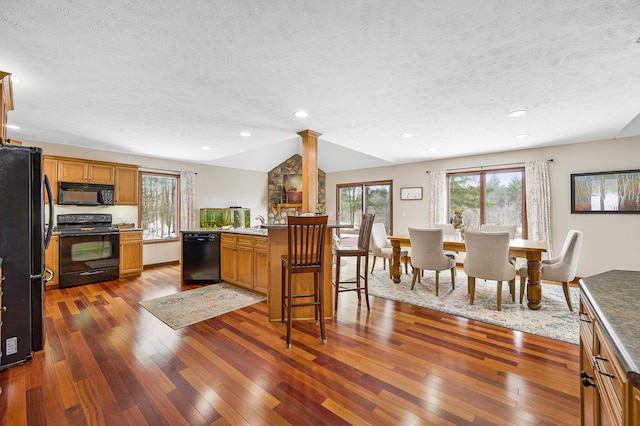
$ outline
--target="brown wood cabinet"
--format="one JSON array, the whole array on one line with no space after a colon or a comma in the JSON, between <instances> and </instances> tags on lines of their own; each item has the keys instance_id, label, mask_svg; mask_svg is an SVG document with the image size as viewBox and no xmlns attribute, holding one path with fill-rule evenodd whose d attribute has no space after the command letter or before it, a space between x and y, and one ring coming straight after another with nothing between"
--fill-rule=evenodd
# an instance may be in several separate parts
<instances>
[{"instance_id":1,"label":"brown wood cabinet","mask_svg":"<svg viewBox=\"0 0 640 426\"><path fill-rule=\"evenodd\" d=\"M115 169L113 165L100 163L96 163L79 160L78 161L70 160L58 160L58 181L67 182L74 182L98 184L115 184Z\"/></svg>"},{"instance_id":2,"label":"brown wood cabinet","mask_svg":"<svg viewBox=\"0 0 640 426\"><path fill-rule=\"evenodd\" d=\"M45 252L45 268L53 272L53 278L46 283L45 289L58 288L59 284L59 235L52 235L50 243L48 247Z\"/></svg>"},{"instance_id":3,"label":"brown wood cabinet","mask_svg":"<svg viewBox=\"0 0 640 426\"><path fill-rule=\"evenodd\" d=\"M142 231L138 230L132 231L124 231L120 232L120 277L127 277L141 275L143 268L143 242Z\"/></svg>"},{"instance_id":4,"label":"brown wood cabinet","mask_svg":"<svg viewBox=\"0 0 640 426\"><path fill-rule=\"evenodd\" d=\"M581 292L580 311L580 337L581 355L580 359L582 384L581 395L582 425L614 425L627 426L636 425L639 420L638 413L640 405L640 391L628 380L626 372L622 367L616 353L615 346L603 329L603 318L596 317L596 311Z\"/></svg>"},{"instance_id":5,"label":"brown wood cabinet","mask_svg":"<svg viewBox=\"0 0 640 426\"><path fill-rule=\"evenodd\" d=\"M119 205L138 205L138 167L130 166L115 166L115 203Z\"/></svg>"},{"instance_id":6,"label":"brown wood cabinet","mask_svg":"<svg viewBox=\"0 0 640 426\"><path fill-rule=\"evenodd\" d=\"M221 280L252 290L266 294L267 275L268 265L267 237L228 233L221 233L220 251L221 261Z\"/></svg>"},{"instance_id":7,"label":"brown wood cabinet","mask_svg":"<svg viewBox=\"0 0 640 426\"><path fill-rule=\"evenodd\" d=\"M57 188L58 184L57 173L57 160L44 156L43 161L43 174L48 176L49 181L51 186L53 201L54 204L57 204L57 197L58 193ZM47 204L50 202L46 196L45 199L45 203Z\"/></svg>"}]
</instances>

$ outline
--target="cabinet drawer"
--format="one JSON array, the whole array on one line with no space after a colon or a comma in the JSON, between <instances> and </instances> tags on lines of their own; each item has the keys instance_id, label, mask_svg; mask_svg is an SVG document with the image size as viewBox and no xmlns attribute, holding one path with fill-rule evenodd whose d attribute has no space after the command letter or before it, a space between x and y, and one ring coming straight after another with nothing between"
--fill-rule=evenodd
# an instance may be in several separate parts
<instances>
[{"instance_id":1,"label":"cabinet drawer","mask_svg":"<svg viewBox=\"0 0 640 426\"><path fill-rule=\"evenodd\" d=\"M236 239L237 243L238 246L251 247L253 247L255 242L255 237L251 236L242 235L238 234Z\"/></svg>"},{"instance_id":2,"label":"cabinet drawer","mask_svg":"<svg viewBox=\"0 0 640 426\"><path fill-rule=\"evenodd\" d=\"M595 319L596 318L591 307L581 294L579 309L580 325L580 335L583 342L585 344L588 346L589 352L592 352L593 346L593 342Z\"/></svg>"},{"instance_id":3,"label":"cabinet drawer","mask_svg":"<svg viewBox=\"0 0 640 426\"><path fill-rule=\"evenodd\" d=\"M266 250L268 246L268 237L255 237L255 248L257 249L261 249Z\"/></svg>"},{"instance_id":4,"label":"cabinet drawer","mask_svg":"<svg viewBox=\"0 0 640 426\"><path fill-rule=\"evenodd\" d=\"M220 243L223 245L231 245L235 246L236 244L236 235L227 233L222 233L221 236Z\"/></svg>"},{"instance_id":5,"label":"cabinet drawer","mask_svg":"<svg viewBox=\"0 0 640 426\"><path fill-rule=\"evenodd\" d=\"M141 240L142 238L142 232L140 231L127 231L123 232L120 232L120 241L134 241Z\"/></svg>"}]
</instances>

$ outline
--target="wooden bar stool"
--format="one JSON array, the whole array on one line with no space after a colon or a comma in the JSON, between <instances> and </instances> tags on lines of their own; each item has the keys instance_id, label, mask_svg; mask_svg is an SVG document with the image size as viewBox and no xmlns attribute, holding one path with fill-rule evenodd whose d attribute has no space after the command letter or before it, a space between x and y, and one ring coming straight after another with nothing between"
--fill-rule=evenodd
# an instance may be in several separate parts
<instances>
[{"instance_id":1,"label":"wooden bar stool","mask_svg":"<svg viewBox=\"0 0 640 426\"><path fill-rule=\"evenodd\" d=\"M369 248L372 228L375 214L363 214L360 229L357 246L338 246L334 248L334 253L336 261L336 266L335 281L333 282L335 295L335 305L334 309L337 310L338 304L338 296L340 292L351 291L357 291L358 299L361 302L361 291L364 290L367 309L370 310L368 295L368 270ZM356 275L354 280L340 281L340 275L341 257L356 257ZM364 258L364 269L360 266Z\"/></svg>"},{"instance_id":2,"label":"wooden bar stool","mask_svg":"<svg viewBox=\"0 0 640 426\"><path fill-rule=\"evenodd\" d=\"M292 307L314 306L315 323L320 322L321 338L324 345L327 341L326 335L324 308L324 254L325 240L328 217L327 215L317 215L313 216L288 216L288 254L281 257L282 265L282 325L285 326L285 312L287 329L286 342L286 349L291 347ZM296 290L292 284L294 274L313 273L313 292L296 294ZM295 299L303 299L303 301L293 303Z\"/></svg>"}]
</instances>

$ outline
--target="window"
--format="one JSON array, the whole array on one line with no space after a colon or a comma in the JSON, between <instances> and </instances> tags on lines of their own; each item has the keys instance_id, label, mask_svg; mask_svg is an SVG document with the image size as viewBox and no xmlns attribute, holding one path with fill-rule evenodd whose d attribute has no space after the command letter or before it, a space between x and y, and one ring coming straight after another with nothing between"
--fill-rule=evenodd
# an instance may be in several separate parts
<instances>
[{"instance_id":1,"label":"window","mask_svg":"<svg viewBox=\"0 0 640 426\"><path fill-rule=\"evenodd\" d=\"M463 221L465 229L479 230L481 224L500 225L516 225L516 238L526 238L526 215L524 199L524 168L458 173L448 173L449 201L449 214L452 219L455 210L463 210Z\"/></svg>"},{"instance_id":2,"label":"window","mask_svg":"<svg viewBox=\"0 0 640 426\"><path fill-rule=\"evenodd\" d=\"M387 230L391 233L392 218L391 214L392 210L392 181L376 181L374 182L369 182L342 184L337 185L337 204L338 208L337 217L340 222L349 223L353 224L354 228L350 229L340 228L341 236L345 234L358 234L363 212L376 215L375 222L380 222L384 223Z\"/></svg>"},{"instance_id":3,"label":"window","mask_svg":"<svg viewBox=\"0 0 640 426\"><path fill-rule=\"evenodd\" d=\"M179 187L179 176L167 174L145 172L141 172L141 205L139 222L143 230L143 241L165 241L178 239L179 197L178 189Z\"/></svg>"}]
</instances>

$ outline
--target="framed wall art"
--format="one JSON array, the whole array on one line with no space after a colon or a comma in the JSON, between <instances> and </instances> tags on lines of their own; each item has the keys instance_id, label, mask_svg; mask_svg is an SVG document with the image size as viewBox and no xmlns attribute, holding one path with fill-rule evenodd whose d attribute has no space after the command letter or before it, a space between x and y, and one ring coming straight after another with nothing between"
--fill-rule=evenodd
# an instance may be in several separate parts
<instances>
[{"instance_id":1,"label":"framed wall art","mask_svg":"<svg viewBox=\"0 0 640 426\"><path fill-rule=\"evenodd\" d=\"M625 170L621 171L598 172L575 174L571 174L571 213L640 213L640 170Z\"/></svg>"},{"instance_id":2,"label":"framed wall art","mask_svg":"<svg viewBox=\"0 0 640 426\"><path fill-rule=\"evenodd\" d=\"M421 187L408 187L404 188L401 188L400 199L403 200L421 200L423 197L423 188Z\"/></svg>"}]
</instances>

